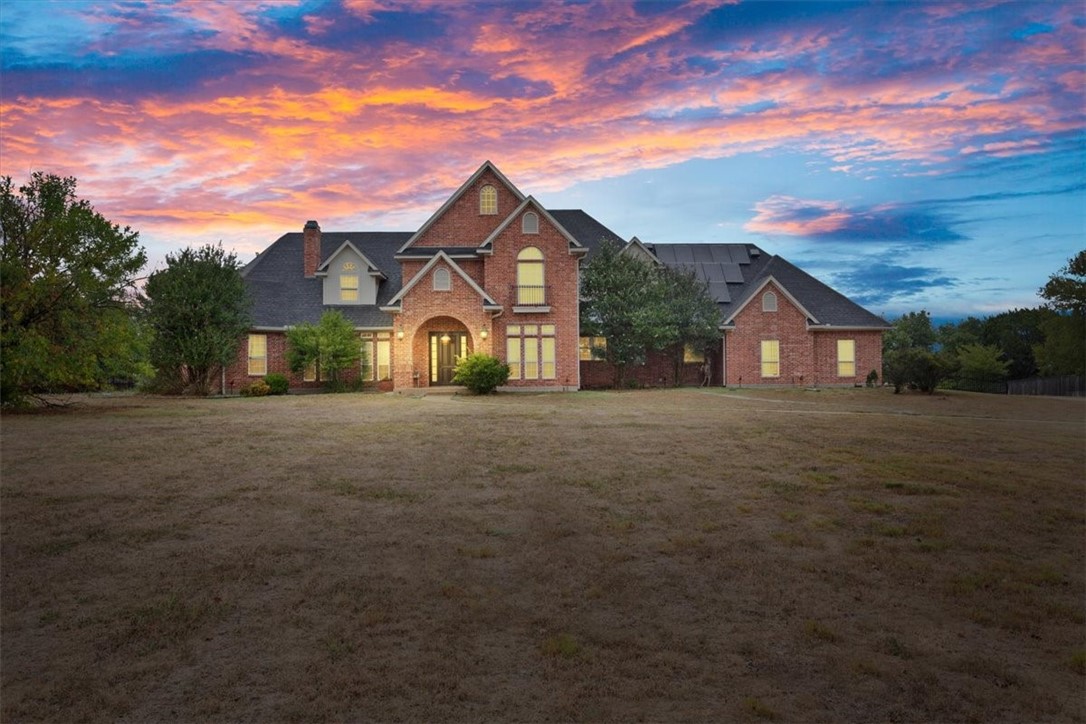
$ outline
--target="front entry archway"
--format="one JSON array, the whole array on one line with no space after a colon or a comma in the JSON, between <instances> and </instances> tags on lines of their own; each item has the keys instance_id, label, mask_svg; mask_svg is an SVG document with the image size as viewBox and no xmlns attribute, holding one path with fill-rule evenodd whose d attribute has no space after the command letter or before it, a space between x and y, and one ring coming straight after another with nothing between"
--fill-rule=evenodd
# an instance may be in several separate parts
<instances>
[{"instance_id":1,"label":"front entry archway","mask_svg":"<svg viewBox=\"0 0 1086 724\"><path fill-rule=\"evenodd\" d=\"M429 336L429 382L431 386L452 385L457 361L468 354L468 333L460 331L430 331Z\"/></svg>"}]
</instances>

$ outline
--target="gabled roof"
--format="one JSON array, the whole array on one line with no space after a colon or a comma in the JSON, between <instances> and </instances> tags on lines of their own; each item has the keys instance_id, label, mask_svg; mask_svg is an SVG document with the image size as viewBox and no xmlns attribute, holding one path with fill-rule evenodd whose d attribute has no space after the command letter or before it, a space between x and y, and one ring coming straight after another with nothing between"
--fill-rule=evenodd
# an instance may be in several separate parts
<instances>
[{"instance_id":1,"label":"gabled roof","mask_svg":"<svg viewBox=\"0 0 1086 724\"><path fill-rule=\"evenodd\" d=\"M455 261L442 251L438 251L412 278L408 283L404 284L397 294L380 308L384 311L399 311L402 306L402 299L414 286L420 282L439 261L443 261L454 271L482 298L484 309L495 311L499 311L503 308L489 296Z\"/></svg>"},{"instance_id":2,"label":"gabled roof","mask_svg":"<svg viewBox=\"0 0 1086 724\"><path fill-rule=\"evenodd\" d=\"M494 174L504 184L510 189L518 201L523 201L525 197L514 184L505 177L488 159L479 168L471 177L460 186L457 190L407 241L398 251L402 253L420 237L471 187L488 170Z\"/></svg>"},{"instance_id":3,"label":"gabled roof","mask_svg":"<svg viewBox=\"0 0 1086 724\"><path fill-rule=\"evenodd\" d=\"M576 253L585 247L545 209L530 195L485 239L479 247L480 253L487 249L492 249L493 242L527 207L532 207L537 211L566 238L570 246L570 253ZM586 249L579 253L587 253Z\"/></svg>"},{"instance_id":4,"label":"gabled roof","mask_svg":"<svg viewBox=\"0 0 1086 724\"><path fill-rule=\"evenodd\" d=\"M656 256L638 237L635 236L622 248L620 253L632 253L650 262L654 265L661 265L662 263Z\"/></svg>"},{"instance_id":5,"label":"gabled roof","mask_svg":"<svg viewBox=\"0 0 1086 724\"><path fill-rule=\"evenodd\" d=\"M377 305L323 305L323 277L305 278L303 270L303 232L291 232L283 235L244 267L242 274L252 302L251 314L254 329L279 329L305 322L317 323L325 310L337 309L358 328L392 328L392 316L378 308L398 292L401 284L401 266L394 258L396 250L410 237L411 232L321 232L321 259L327 259L349 240L386 278L378 284Z\"/></svg>"},{"instance_id":6,"label":"gabled roof","mask_svg":"<svg viewBox=\"0 0 1086 724\"><path fill-rule=\"evenodd\" d=\"M386 279L388 277L372 262L349 240L345 241L320 264L315 271L316 275L323 276L327 274L327 270L332 260L340 254L345 248L349 248L355 252L368 267L368 274L375 276L379 276Z\"/></svg>"},{"instance_id":7,"label":"gabled roof","mask_svg":"<svg viewBox=\"0 0 1086 724\"><path fill-rule=\"evenodd\" d=\"M566 209L564 210L549 210L549 214L584 247L588 249L588 259L604 241L611 241L620 246L624 245L625 241L617 234L602 224L584 211L579 209Z\"/></svg>"},{"instance_id":8,"label":"gabled roof","mask_svg":"<svg viewBox=\"0 0 1086 724\"><path fill-rule=\"evenodd\" d=\"M809 324L819 324L817 317L813 314L782 284L771 274L764 277L761 282L756 285L751 284L749 293L745 293L743 301L733 305L729 315L723 321L723 325L729 325L740 312L768 286L773 283L780 291L806 318Z\"/></svg>"}]
</instances>

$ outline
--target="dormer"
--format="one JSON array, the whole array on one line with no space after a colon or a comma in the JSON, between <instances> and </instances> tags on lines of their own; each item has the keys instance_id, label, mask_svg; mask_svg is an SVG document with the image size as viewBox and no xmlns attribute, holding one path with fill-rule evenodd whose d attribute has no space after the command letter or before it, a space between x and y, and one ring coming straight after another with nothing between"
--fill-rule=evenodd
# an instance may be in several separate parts
<instances>
[{"instance_id":1,"label":"dormer","mask_svg":"<svg viewBox=\"0 0 1086 724\"><path fill-rule=\"evenodd\" d=\"M387 278L376 266L349 241L345 242L316 269L316 276L323 279L323 305L372 305L376 303L379 284Z\"/></svg>"}]
</instances>

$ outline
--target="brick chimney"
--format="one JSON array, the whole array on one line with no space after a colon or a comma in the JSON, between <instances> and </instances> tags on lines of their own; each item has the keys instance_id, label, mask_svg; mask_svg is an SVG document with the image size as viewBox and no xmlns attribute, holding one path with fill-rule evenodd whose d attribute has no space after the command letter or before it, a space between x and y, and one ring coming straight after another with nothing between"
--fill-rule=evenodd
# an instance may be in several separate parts
<instances>
[{"instance_id":1,"label":"brick chimney","mask_svg":"<svg viewBox=\"0 0 1086 724\"><path fill-rule=\"evenodd\" d=\"M308 220L305 225L303 231L304 246L303 253L303 258L304 276L308 278L313 277L320 263L321 257L321 231L318 223L314 220Z\"/></svg>"}]
</instances>

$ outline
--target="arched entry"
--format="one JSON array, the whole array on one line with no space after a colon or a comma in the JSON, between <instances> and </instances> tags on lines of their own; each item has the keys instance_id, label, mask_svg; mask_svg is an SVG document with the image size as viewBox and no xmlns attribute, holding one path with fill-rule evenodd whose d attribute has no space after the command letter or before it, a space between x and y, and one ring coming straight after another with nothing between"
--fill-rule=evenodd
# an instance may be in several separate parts
<instances>
[{"instance_id":1,"label":"arched entry","mask_svg":"<svg viewBox=\"0 0 1086 724\"><path fill-rule=\"evenodd\" d=\"M472 339L468 329L464 324L454 318L445 316L432 318L419 327L416 333L414 344L416 360L426 360L425 370L419 370L426 386L439 386L453 384L452 380L458 360L472 351Z\"/></svg>"}]
</instances>

